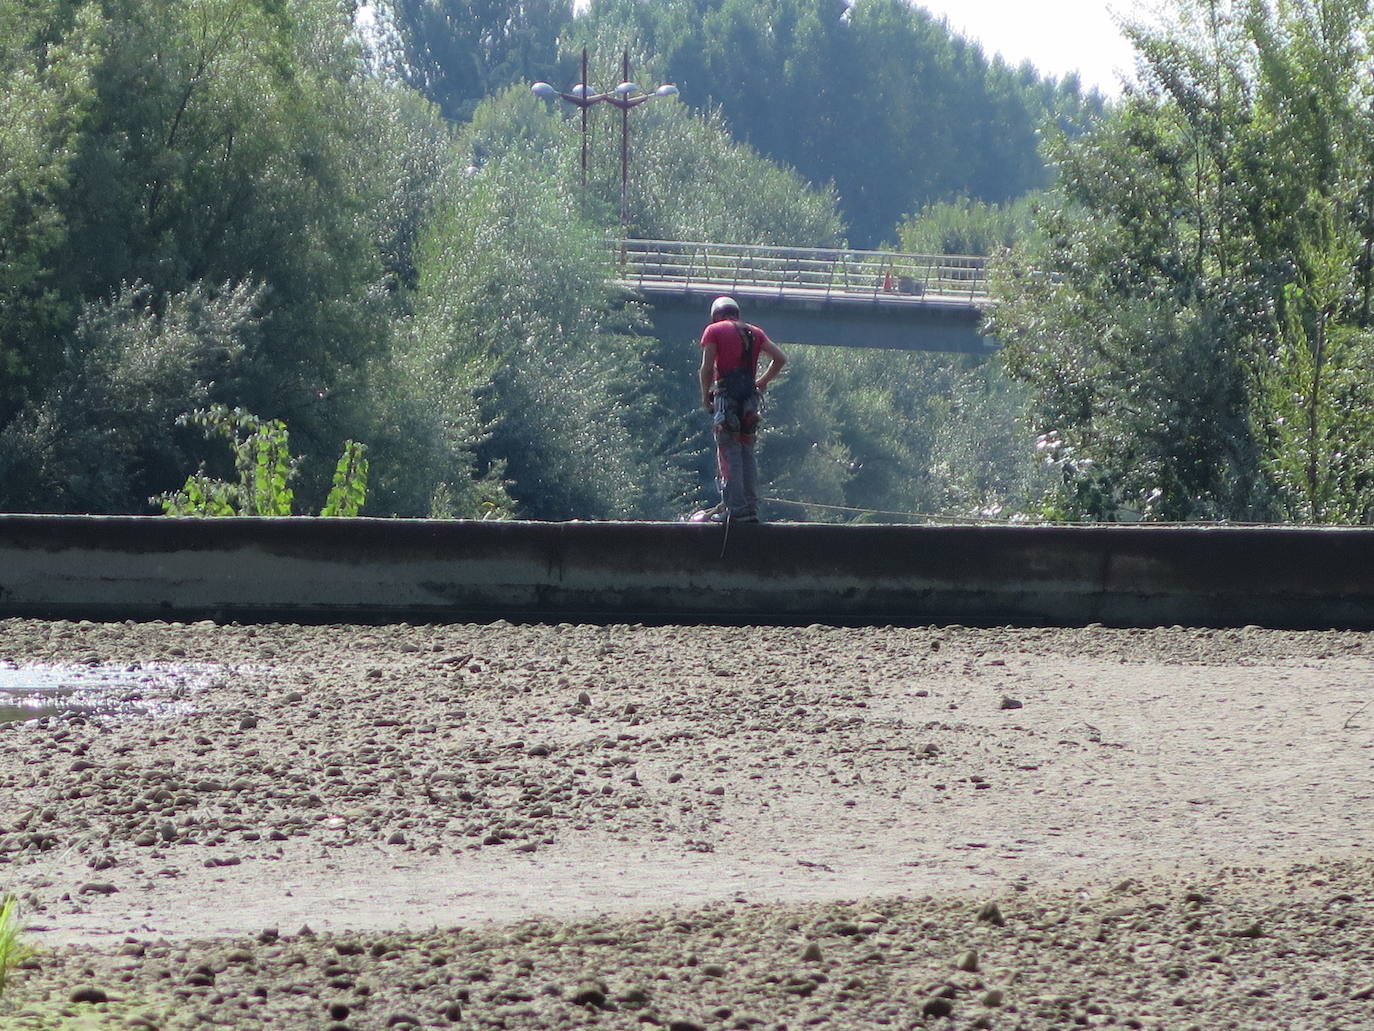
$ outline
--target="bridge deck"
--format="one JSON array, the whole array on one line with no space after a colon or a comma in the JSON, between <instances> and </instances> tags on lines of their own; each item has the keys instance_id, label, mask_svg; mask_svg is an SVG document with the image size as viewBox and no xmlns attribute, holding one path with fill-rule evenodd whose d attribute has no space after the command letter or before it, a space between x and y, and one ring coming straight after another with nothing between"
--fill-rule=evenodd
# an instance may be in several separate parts
<instances>
[{"instance_id":1,"label":"bridge deck","mask_svg":"<svg viewBox=\"0 0 1374 1031\"><path fill-rule=\"evenodd\" d=\"M895 252L732 245L685 242L630 240L617 242L621 284L653 306L656 330L677 336L698 333L711 299L724 294L735 297L747 311L746 317L757 314L775 340L792 343L985 353L996 345L979 331L982 315L990 305L985 260L977 256L914 255Z\"/></svg>"}]
</instances>

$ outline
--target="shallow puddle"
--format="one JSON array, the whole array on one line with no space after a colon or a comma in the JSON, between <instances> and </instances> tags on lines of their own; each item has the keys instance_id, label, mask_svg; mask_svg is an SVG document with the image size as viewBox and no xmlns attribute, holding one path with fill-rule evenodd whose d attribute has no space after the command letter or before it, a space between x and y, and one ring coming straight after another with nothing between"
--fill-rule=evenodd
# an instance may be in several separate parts
<instances>
[{"instance_id":1,"label":"shallow puddle","mask_svg":"<svg viewBox=\"0 0 1374 1031\"><path fill-rule=\"evenodd\" d=\"M129 715L172 711L180 705L193 677L182 670L116 666L75 666L53 665L21 666L0 662L0 724L68 714L91 715Z\"/></svg>"}]
</instances>

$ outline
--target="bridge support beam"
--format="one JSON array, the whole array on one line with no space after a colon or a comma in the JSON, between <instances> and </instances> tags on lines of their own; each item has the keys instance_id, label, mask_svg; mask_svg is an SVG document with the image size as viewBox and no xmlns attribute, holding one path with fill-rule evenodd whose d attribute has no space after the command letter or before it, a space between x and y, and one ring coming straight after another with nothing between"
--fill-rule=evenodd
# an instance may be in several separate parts
<instances>
[{"instance_id":1,"label":"bridge support beam","mask_svg":"<svg viewBox=\"0 0 1374 1031\"><path fill-rule=\"evenodd\" d=\"M732 294L740 303L744 319L759 324L777 343L942 352L987 355L996 349L996 342L981 332L982 313L971 305L910 298L901 303L846 299L802 299L740 289ZM653 334L667 341L698 339L709 318L710 301L724 290L644 294L643 299L652 306Z\"/></svg>"}]
</instances>

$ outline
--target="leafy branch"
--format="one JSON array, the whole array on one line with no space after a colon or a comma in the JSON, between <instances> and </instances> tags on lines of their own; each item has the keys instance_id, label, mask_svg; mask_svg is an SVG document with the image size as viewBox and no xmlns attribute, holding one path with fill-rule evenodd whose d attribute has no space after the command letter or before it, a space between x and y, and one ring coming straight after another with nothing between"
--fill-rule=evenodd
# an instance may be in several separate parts
<instances>
[{"instance_id":1,"label":"leafy branch","mask_svg":"<svg viewBox=\"0 0 1374 1031\"><path fill-rule=\"evenodd\" d=\"M209 438L223 437L232 449L238 480L233 483L208 476L203 463L179 491L161 494L150 500L160 504L165 514L180 516L288 516L293 514L294 494L290 483L298 473L299 460L290 455L288 429L282 420L264 420L240 408L217 405L178 417L178 425L199 425ZM322 516L356 516L366 501L368 467L365 445L349 440L337 465L330 492Z\"/></svg>"}]
</instances>

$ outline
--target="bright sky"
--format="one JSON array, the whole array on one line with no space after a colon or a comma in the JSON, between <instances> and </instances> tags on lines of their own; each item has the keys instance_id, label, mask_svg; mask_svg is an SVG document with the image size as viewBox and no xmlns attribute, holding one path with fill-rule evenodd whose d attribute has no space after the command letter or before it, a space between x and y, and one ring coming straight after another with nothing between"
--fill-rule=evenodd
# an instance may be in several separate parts
<instances>
[{"instance_id":1,"label":"bright sky","mask_svg":"<svg viewBox=\"0 0 1374 1031\"><path fill-rule=\"evenodd\" d=\"M1120 95L1120 72L1131 74L1133 67L1133 50L1119 33L1112 13L1139 19L1144 9L1140 0L931 0L913 0L938 18L944 18L954 33L979 42L988 58L997 54L1014 67L1029 59L1041 73L1060 77L1076 70L1085 89L1097 88L1107 96Z\"/></svg>"}]
</instances>

